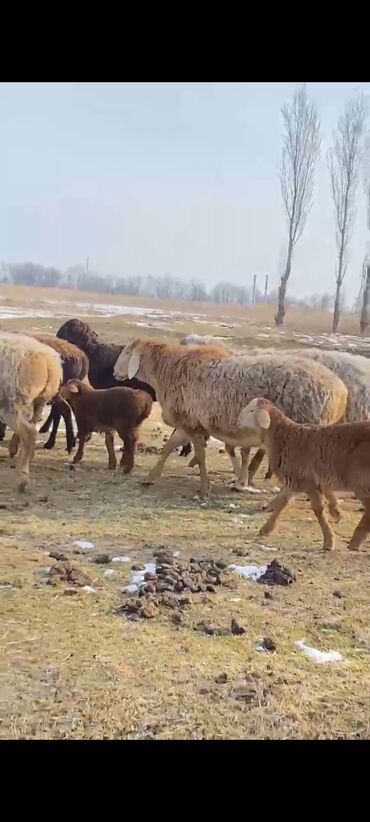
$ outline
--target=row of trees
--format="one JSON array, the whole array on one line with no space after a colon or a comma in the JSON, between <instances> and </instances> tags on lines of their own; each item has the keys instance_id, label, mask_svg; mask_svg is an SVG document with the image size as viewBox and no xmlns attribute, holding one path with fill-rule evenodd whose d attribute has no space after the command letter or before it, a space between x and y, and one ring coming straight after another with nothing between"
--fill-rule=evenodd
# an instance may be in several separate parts
<instances>
[{"instance_id":1,"label":"row of trees","mask_svg":"<svg viewBox=\"0 0 370 822\"><path fill-rule=\"evenodd\" d=\"M251 305L255 303L263 303L276 304L278 296L277 290L263 291L251 284L249 288L228 282L220 282L209 290L200 282L194 279L189 282L167 275L161 277L147 276L149 277L130 276L113 279L85 269L81 266L75 266L63 272L55 268L27 262L14 264L0 264L0 282L11 282L17 285L31 285L51 288L55 287L72 289L84 292L90 291L135 296L146 296L161 299L178 299L196 302L202 301L225 305ZM335 296L327 294L314 294L301 299L288 297L287 304L310 308L333 309Z\"/></svg>"},{"instance_id":2,"label":"row of trees","mask_svg":"<svg viewBox=\"0 0 370 822\"><path fill-rule=\"evenodd\" d=\"M291 103L287 103L282 107L283 127L283 143L280 176L282 198L288 224L288 242L285 268L281 276L278 294L278 305L275 321L277 325L282 325L286 311L286 289L291 274L294 249L302 235L313 202L314 174L320 151L320 122L314 105L308 98L304 85L295 92ZM364 134L366 118L365 102L363 96L356 96L348 102L333 134L332 143L328 153L328 164L335 225L335 235L337 252L336 287L333 316L333 332L337 330L340 317L342 301L342 288L347 268L349 245L353 229L356 209L356 194L360 177L361 162L367 158L363 153L362 139ZM370 301L370 260L368 260L361 326L363 332L367 325L367 306ZM364 181L370 231L370 176L369 169L364 168Z\"/></svg>"}]
</instances>

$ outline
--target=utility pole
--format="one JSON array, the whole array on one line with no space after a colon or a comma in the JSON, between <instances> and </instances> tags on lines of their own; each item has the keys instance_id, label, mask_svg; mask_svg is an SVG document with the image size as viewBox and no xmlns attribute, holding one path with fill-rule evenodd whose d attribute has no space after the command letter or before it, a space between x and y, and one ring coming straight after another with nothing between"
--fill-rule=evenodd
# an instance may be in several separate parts
<instances>
[{"instance_id":1,"label":"utility pole","mask_svg":"<svg viewBox=\"0 0 370 822\"><path fill-rule=\"evenodd\" d=\"M86 263L86 273L88 273L89 263L89 256L87 256Z\"/></svg>"},{"instance_id":2,"label":"utility pole","mask_svg":"<svg viewBox=\"0 0 370 822\"><path fill-rule=\"evenodd\" d=\"M253 283L252 300L252 305L255 305L256 287L256 274L255 274L253 279Z\"/></svg>"},{"instance_id":3,"label":"utility pole","mask_svg":"<svg viewBox=\"0 0 370 822\"><path fill-rule=\"evenodd\" d=\"M268 285L269 275L267 274L265 278L265 286L264 297L264 301L265 305L267 303Z\"/></svg>"}]
</instances>

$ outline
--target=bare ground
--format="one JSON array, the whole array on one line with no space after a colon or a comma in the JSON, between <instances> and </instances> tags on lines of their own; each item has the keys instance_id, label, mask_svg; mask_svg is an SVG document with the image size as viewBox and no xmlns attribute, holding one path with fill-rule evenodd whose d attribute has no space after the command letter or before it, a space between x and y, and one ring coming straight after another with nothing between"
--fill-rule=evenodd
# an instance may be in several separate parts
<instances>
[{"instance_id":1,"label":"bare ground","mask_svg":"<svg viewBox=\"0 0 370 822\"><path fill-rule=\"evenodd\" d=\"M290 505L276 534L263 541L256 534L266 515L259 509L273 494L271 485L260 480L261 495L236 495L230 488L231 473L227 458L214 444L208 447L207 460L211 472L212 494L207 506L199 503L197 471L177 455L171 457L157 486L145 488L139 483L157 457L149 451L160 447L168 429L161 423L158 407L144 425L141 440L150 450L138 454L135 472L128 477L108 472L103 438L95 435L86 448L85 463L78 472L70 472L62 427L53 453L37 449L32 467L32 488L27 498L16 495L5 443L0 443L0 730L1 738L318 738L367 738L369 734L368 702L370 695L370 547L357 554L348 552L347 541L360 515L357 502L346 498L342 523L335 525L339 549L332 555L322 554L320 530L305 498ZM153 551L161 545L180 552L180 558L200 557L218 559L230 563L263 565L275 558L295 571L297 579L290 587L269 587L235 576L236 588L219 587L215 594L193 594L191 605L183 609L181 624L174 624L172 610L163 608L154 619L131 621L116 610L127 598L122 589L130 580L132 564L153 560ZM49 586L46 569L59 561L49 557L50 550L64 553L75 568L85 573L94 592L84 591L61 580ZM345 661L321 666L304 656L293 643L300 639L321 650L339 650ZM128 318L90 319L93 325L110 339L133 333ZM245 629L244 635L206 636L196 628L202 621L228 629L233 616ZM2 320L1 327L56 329L63 320ZM103 551L131 557L131 563L95 564L94 557ZM184 331L214 334L220 320L212 316L211 333L184 321ZM276 644L275 652L258 651L255 644L266 636ZM94 547L76 555L74 540L90 540ZM168 331L180 335L175 323Z\"/></svg>"}]
</instances>

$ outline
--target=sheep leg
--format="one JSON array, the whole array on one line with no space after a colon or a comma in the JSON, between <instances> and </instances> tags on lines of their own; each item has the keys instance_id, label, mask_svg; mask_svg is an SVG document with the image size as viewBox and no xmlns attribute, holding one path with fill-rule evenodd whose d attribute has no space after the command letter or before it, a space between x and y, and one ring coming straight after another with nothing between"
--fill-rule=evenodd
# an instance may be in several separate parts
<instances>
[{"instance_id":1,"label":"sheep leg","mask_svg":"<svg viewBox=\"0 0 370 822\"><path fill-rule=\"evenodd\" d=\"M65 423L67 447L67 452L70 454L74 447L76 442L72 422L72 413L69 404L60 397L58 397L53 401L51 412L47 421L51 418L53 422L52 431L48 440L44 445L45 449L50 450L55 446L56 438L61 417L62 415Z\"/></svg>"},{"instance_id":2,"label":"sheep leg","mask_svg":"<svg viewBox=\"0 0 370 822\"><path fill-rule=\"evenodd\" d=\"M186 457L191 453L192 447L191 443L189 442L184 445L183 445L182 449L179 456ZM0 425L0 440L1 438L1 423Z\"/></svg>"},{"instance_id":3,"label":"sheep leg","mask_svg":"<svg viewBox=\"0 0 370 822\"><path fill-rule=\"evenodd\" d=\"M274 500L274 505L273 510L271 515L266 522L261 528L259 532L259 536L266 536L274 530L277 520L282 512L294 495L292 491L288 489L283 489Z\"/></svg>"},{"instance_id":4,"label":"sheep leg","mask_svg":"<svg viewBox=\"0 0 370 822\"><path fill-rule=\"evenodd\" d=\"M49 417L52 421L52 430L48 439L44 444L44 449L50 450L55 447L56 437L61 417L61 412L60 408L53 404Z\"/></svg>"},{"instance_id":5,"label":"sheep leg","mask_svg":"<svg viewBox=\"0 0 370 822\"><path fill-rule=\"evenodd\" d=\"M0 421L0 441L4 439L5 437L6 428L6 424Z\"/></svg>"},{"instance_id":6,"label":"sheep leg","mask_svg":"<svg viewBox=\"0 0 370 822\"><path fill-rule=\"evenodd\" d=\"M51 408L49 415L46 420L44 424L42 426L39 431L40 434L46 433L49 431L51 424L53 420L53 408Z\"/></svg>"},{"instance_id":7,"label":"sheep leg","mask_svg":"<svg viewBox=\"0 0 370 822\"><path fill-rule=\"evenodd\" d=\"M207 499L209 495L209 481L206 468L205 449L205 438L201 436L194 436L193 441L194 448L196 457L199 465L201 487L200 485L200 499Z\"/></svg>"},{"instance_id":8,"label":"sheep leg","mask_svg":"<svg viewBox=\"0 0 370 822\"><path fill-rule=\"evenodd\" d=\"M84 446L87 439L87 435L80 432L79 435L79 444L78 449L75 455L70 467L72 468L75 464L80 462L82 460L84 453Z\"/></svg>"},{"instance_id":9,"label":"sheep leg","mask_svg":"<svg viewBox=\"0 0 370 822\"><path fill-rule=\"evenodd\" d=\"M108 453L108 469L115 470L117 465L117 462L114 450L114 433L110 431L105 433L105 443Z\"/></svg>"},{"instance_id":10,"label":"sheep leg","mask_svg":"<svg viewBox=\"0 0 370 822\"><path fill-rule=\"evenodd\" d=\"M175 429L172 433L169 439L165 444L162 454L153 468L142 482L143 485L148 485L153 484L155 480L161 476L165 463L168 457L173 450L189 441L189 437L182 429Z\"/></svg>"},{"instance_id":11,"label":"sheep leg","mask_svg":"<svg viewBox=\"0 0 370 822\"><path fill-rule=\"evenodd\" d=\"M16 430L16 434L20 445L16 465L16 470L18 482L18 491L23 493L26 489L29 481L29 467L34 451L37 433L35 426L26 420L22 419L17 421Z\"/></svg>"},{"instance_id":12,"label":"sheep leg","mask_svg":"<svg viewBox=\"0 0 370 822\"><path fill-rule=\"evenodd\" d=\"M249 475L248 482L249 486L254 487L255 483L254 482L254 478L264 458L265 454L264 449L258 449L251 461L249 468Z\"/></svg>"},{"instance_id":13,"label":"sheep leg","mask_svg":"<svg viewBox=\"0 0 370 822\"><path fill-rule=\"evenodd\" d=\"M237 480L233 483L233 489L239 491L245 491L248 487L248 467L250 451L250 448L241 448L241 467L237 476ZM227 451L227 445L226 448Z\"/></svg>"},{"instance_id":14,"label":"sheep leg","mask_svg":"<svg viewBox=\"0 0 370 822\"><path fill-rule=\"evenodd\" d=\"M341 518L342 513L336 496L332 491L326 490L325 493L325 497L327 501L330 515L335 522L339 522Z\"/></svg>"},{"instance_id":15,"label":"sheep leg","mask_svg":"<svg viewBox=\"0 0 370 822\"><path fill-rule=\"evenodd\" d=\"M365 508L365 512L356 528L355 528L348 546L349 550L357 550L360 548L366 537L370 531L370 498L368 497L366 498L360 498Z\"/></svg>"},{"instance_id":16,"label":"sheep leg","mask_svg":"<svg viewBox=\"0 0 370 822\"><path fill-rule=\"evenodd\" d=\"M324 498L322 493L316 487L308 490L309 497L311 502L311 506L320 525L324 539L323 547L324 551L330 551L335 549L335 536L325 514L324 505Z\"/></svg>"},{"instance_id":17,"label":"sheep leg","mask_svg":"<svg viewBox=\"0 0 370 822\"><path fill-rule=\"evenodd\" d=\"M136 444L138 440L139 434L137 430L135 430L129 435L123 436L124 444L124 449L121 460L120 466L123 467L123 473L127 474L131 472L134 466L134 461Z\"/></svg>"},{"instance_id":18,"label":"sheep leg","mask_svg":"<svg viewBox=\"0 0 370 822\"><path fill-rule=\"evenodd\" d=\"M33 404L33 412L32 416L30 420L30 424L33 425L41 419L42 413L45 403L44 399L36 399ZM15 457L18 451L20 443L20 437L17 432L14 432L10 441L9 446L9 454L10 458ZM31 458L32 459L35 447L35 441L34 443Z\"/></svg>"}]
</instances>

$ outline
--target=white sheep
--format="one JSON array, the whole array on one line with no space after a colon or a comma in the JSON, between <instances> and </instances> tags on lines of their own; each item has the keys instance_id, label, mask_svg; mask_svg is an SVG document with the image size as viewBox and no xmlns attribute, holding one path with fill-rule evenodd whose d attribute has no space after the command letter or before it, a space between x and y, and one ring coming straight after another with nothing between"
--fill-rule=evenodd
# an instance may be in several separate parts
<instances>
[{"instance_id":1,"label":"white sheep","mask_svg":"<svg viewBox=\"0 0 370 822\"><path fill-rule=\"evenodd\" d=\"M201 483L201 496L206 497L210 488L205 463L205 442L210 435L225 442L232 447L241 447L246 450L259 443L254 431L241 431L236 422L240 412L255 394L266 396L277 403L289 416L303 422L335 422L342 418L346 407L348 392L343 382L321 364L297 357L287 362L274 357L247 358L243 357L220 357L217 349L206 346L186 346L135 339L127 344L116 361L114 375L116 379L136 378L146 380L154 389L161 407L164 422L176 429L165 446L162 455L148 477L148 482L152 482L161 474L168 455L183 442L186 435L194 444L195 456L199 464Z\"/></svg>"},{"instance_id":2,"label":"white sheep","mask_svg":"<svg viewBox=\"0 0 370 822\"><path fill-rule=\"evenodd\" d=\"M19 438L20 446L16 464L16 470L19 490L24 491L28 485L30 461L33 455L36 437L36 422L40 420L43 408L58 392L62 379L62 367L59 354L48 346L28 336L14 333L6 333L0 332L0 417L6 425L10 427L16 436L15 441Z\"/></svg>"}]
</instances>

